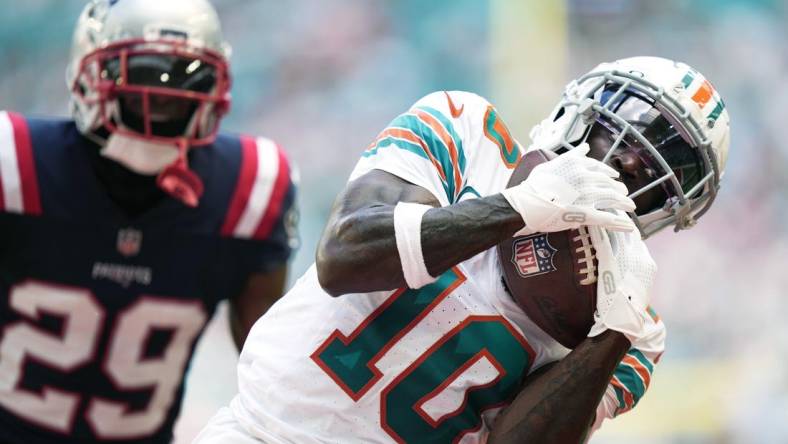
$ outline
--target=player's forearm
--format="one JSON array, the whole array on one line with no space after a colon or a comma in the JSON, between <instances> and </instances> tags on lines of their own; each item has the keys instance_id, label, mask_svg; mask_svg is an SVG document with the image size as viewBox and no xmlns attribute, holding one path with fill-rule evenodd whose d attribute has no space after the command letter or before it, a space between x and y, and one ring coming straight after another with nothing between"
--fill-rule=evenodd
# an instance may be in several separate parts
<instances>
[{"instance_id":1,"label":"player's forearm","mask_svg":"<svg viewBox=\"0 0 788 444\"><path fill-rule=\"evenodd\" d=\"M322 286L333 295L395 289L406 285L396 241L394 227L394 206L384 205L356 211L333 224L334 228L324 236L317 253L318 273ZM445 207L431 209L424 214L421 227L422 252L428 272L433 276L438 276L451 267L495 245L510 236L523 226L522 218L499 194L479 199L473 199Z\"/></svg>"},{"instance_id":2,"label":"player's forearm","mask_svg":"<svg viewBox=\"0 0 788 444\"><path fill-rule=\"evenodd\" d=\"M486 198L469 200L450 206L432 209L425 214L422 220L422 249L427 269L432 276L438 276L451 267L507 239L524 226L522 218L509 204L500 193Z\"/></svg>"},{"instance_id":3,"label":"player's forearm","mask_svg":"<svg viewBox=\"0 0 788 444\"><path fill-rule=\"evenodd\" d=\"M609 331L594 338L588 338L563 359L547 371L527 380L523 388L511 405L500 414L494 425L488 441L491 444L526 443L530 442L551 443L578 443L583 441L593 420L594 414L617 365L630 346L629 342L621 333Z\"/></svg>"}]
</instances>

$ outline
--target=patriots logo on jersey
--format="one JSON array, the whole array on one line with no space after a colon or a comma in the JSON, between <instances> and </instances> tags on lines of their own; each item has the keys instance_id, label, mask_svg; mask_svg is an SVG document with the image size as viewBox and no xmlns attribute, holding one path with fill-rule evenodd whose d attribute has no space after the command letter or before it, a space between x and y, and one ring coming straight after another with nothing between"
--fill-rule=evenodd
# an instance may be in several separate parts
<instances>
[{"instance_id":1,"label":"patriots logo on jersey","mask_svg":"<svg viewBox=\"0 0 788 444\"><path fill-rule=\"evenodd\" d=\"M140 251L142 239L142 232L132 228L126 228L118 231L116 246L118 252L125 257L129 257L137 255Z\"/></svg>"},{"instance_id":2,"label":"patriots logo on jersey","mask_svg":"<svg viewBox=\"0 0 788 444\"><path fill-rule=\"evenodd\" d=\"M557 250L550 245L547 239L547 234L540 233L519 239L513 244L513 252L511 260L515 264L517 272L521 277L525 278L551 272L557 270L553 263L553 258Z\"/></svg>"}]
</instances>

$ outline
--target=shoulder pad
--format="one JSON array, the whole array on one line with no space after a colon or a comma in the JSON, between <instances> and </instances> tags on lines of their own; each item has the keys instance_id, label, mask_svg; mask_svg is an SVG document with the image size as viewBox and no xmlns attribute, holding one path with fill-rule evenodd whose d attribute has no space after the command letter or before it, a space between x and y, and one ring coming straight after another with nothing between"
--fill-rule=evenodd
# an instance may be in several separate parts
<instances>
[{"instance_id":1,"label":"shoulder pad","mask_svg":"<svg viewBox=\"0 0 788 444\"><path fill-rule=\"evenodd\" d=\"M265 239L270 233L282 210L283 202L291 183L289 162L285 153L273 140L260 137L241 136L241 165L236 186L221 231L221 235L247 239Z\"/></svg>"},{"instance_id":2,"label":"shoulder pad","mask_svg":"<svg viewBox=\"0 0 788 444\"><path fill-rule=\"evenodd\" d=\"M16 113L0 110L0 210L14 213L36 215L41 215L41 205L32 144L28 124L24 116Z\"/></svg>"}]
</instances>

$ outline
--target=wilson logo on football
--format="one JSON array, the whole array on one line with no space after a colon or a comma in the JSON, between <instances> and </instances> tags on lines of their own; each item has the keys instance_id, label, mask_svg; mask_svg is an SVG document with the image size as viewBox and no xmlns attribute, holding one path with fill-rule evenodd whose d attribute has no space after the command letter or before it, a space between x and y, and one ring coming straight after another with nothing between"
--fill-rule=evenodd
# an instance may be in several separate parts
<instances>
[{"instance_id":1,"label":"wilson logo on football","mask_svg":"<svg viewBox=\"0 0 788 444\"><path fill-rule=\"evenodd\" d=\"M526 278L551 272L557 270L553 263L553 258L557 250L550 245L547 239L547 234L540 233L521 238L514 242L511 260L515 264L517 272L521 277Z\"/></svg>"}]
</instances>

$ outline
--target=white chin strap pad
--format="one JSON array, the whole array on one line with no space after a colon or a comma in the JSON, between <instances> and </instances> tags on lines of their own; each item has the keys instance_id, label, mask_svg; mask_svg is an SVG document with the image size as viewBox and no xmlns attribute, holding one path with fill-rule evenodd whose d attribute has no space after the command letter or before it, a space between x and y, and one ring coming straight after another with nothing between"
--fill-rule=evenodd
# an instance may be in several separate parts
<instances>
[{"instance_id":1,"label":"white chin strap pad","mask_svg":"<svg viewBox=\"0 0 788 444\"><path fill-rule=\"evenodd\" d=\"M136 173L146 175L154 175L159 173L167 166L176 161L178 157L178 149L176 145L146 141L125 135L115 133L110 136L101 152L102 156L117 162Z\"/></svg>"}]
</instances>

